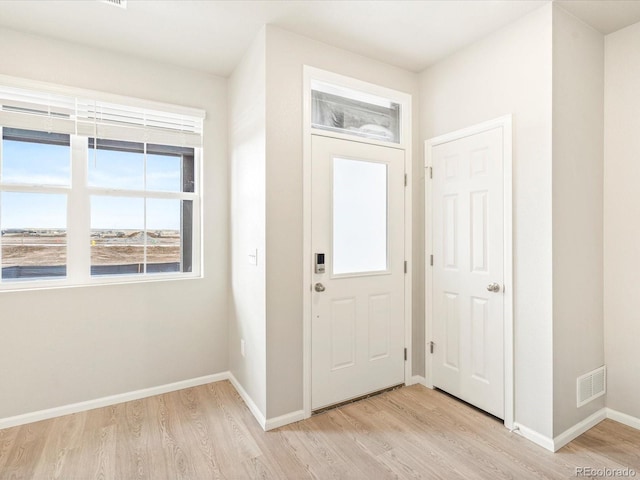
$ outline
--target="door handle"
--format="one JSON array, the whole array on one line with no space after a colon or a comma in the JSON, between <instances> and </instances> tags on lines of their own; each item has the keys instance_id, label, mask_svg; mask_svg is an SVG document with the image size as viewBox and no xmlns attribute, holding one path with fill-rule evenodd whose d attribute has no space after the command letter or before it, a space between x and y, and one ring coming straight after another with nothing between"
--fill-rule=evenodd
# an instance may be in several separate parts
<instances>
[{"instance_id":1,"label":"door handle","mask_svg":"<svg viewBox=\"0 0 640 480\"><path fill-rule=\"evenodd\" d=\"M324 292L325 290L325 286L321 283L316 283L314 287L315 291L318 292Z\"/></svg>"},{"instance_id":2,"label":"door handle","mask_svg":"<svg viewBox=\"0 0 640 480\"><path fill-rule=\"evenodd\" d=\"M487 286L487 290L490 292L500 292L501 288L499 284L497 283L492 283Z\"/></svg>"}]
</instances>

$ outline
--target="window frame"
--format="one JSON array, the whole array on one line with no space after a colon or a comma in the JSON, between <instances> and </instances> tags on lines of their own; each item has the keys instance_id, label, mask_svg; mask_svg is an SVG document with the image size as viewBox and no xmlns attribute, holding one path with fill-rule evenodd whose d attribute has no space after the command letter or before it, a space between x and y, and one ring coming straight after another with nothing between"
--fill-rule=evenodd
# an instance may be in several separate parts
<instances>
[{"instance_id":1,"label":"window frame","mask_svg":"<svg viewBox=\"0 0 640 480\"><path fill-rule=\"evenodd\" d=\"M332 72L305 65L304 70L304 83L303 94L304 112L303 125L310 135L326 136L334 138L410 151L411 147L411 98L409 94L371 83L356 79ZM339 96L340 89L346 92L345 98L351 98L349 94L360 94L363 101L368 97L373 97L379 100L384 100L400 105L399 124L399 141L388 141L351 133L347 131L338 131L314 126L312 111L313 107L312 90L316 84L334 89L335 94Z\"/></svg>"},{"instance_id":2,"label":"window frame","mask_svg":"<svg viewBox=\"0 0 640 480\"><path fill-rule=\"evenodd\" d=\"M69 246L68 248L69 238L68 234L69 228L69 216L70 198L69 194L72 186L72 144L71 135L69 135L69 166L70 172L68 185L44 185L33 183L4 183L1 175L0 178L0 194L7 193L44 194L65 195L66 199L66 229L67 233L65 246L66 250L66 272L64 276L57 276L28 279L22 279L2 280L2 260L3 262L2 249L3 239L0 234L0 291L7 289L14 290L8 286L13 285L19 286L23 284L33 285L35 283L39 284L45 282L44 286L51 285L56 285L63 281L67 280L69 276ZM3 169L4 155L4 129L8 127L0 126L0 176ZM54 144L47 142L39 142L37 143Z\"/></svg>"},{"instance_id":3,"label":"window frame","mask_svg":"<svg viewBox=\"0 0 640 480\"><path fill-rule=\"evenodd\" d=\"M0 192L65 194L67 198L66 276L3 280L0 274L0 292L9 291L80 286L136 283L203 278L202 233L202 148L194 148L194 192L177 192L107 188L88 186L89 141L87 136L70 134L70 182L69 186L31 184L25 183L4 183L0 178ZM191 272L169 272L95 275L91 274L91 195L118 197L187 200L192 201L191 262ZM2 168L3 152L3 129L8 128L0 124L0 168ZM2 267L2 244L0 239L0 270ZM181 257L182 253L183 231L181 225Z\"/></svg>"},{"instance_id":4,"label":"window frame","mask_svg":"<svg viewBox=\"0 0 640 480\"><path fill-rule=\"evenodd\" d=\"M198 201L200 184L199 173L200 165L198 154L199 149L189 148L193 153L193 192L183 191L179 192L175 191L151 190L146 189L147 175L147 157L145 160L143 178L145 190L133 189L118 189L106 187L89 186L88 175L85 184L88 190L89 204L89 211L91 207L91 196L122 198L133 198L154 199L190 201L192 206L190 236L192 242L185 242L185 231L182 224L180 230L181 244L180 265L184 266L185 248L187 244L191 253L190 264L191 272L157 272L151 273L147 272L147 236L144 237L144 265L145 271L137 274L109 274L97 275L91 274L91 278L100 277L127 276L154 275L178 275L183 276L198 270L194 268L198 259L194 253L196 249L194 242L199 236L200 224L195 219L200 207ZM148 151L148 146L159 147L165 147L170 150L171 146L143 143L143 156L160 154L157 150ZM113 144L107 149L118 151L117 144L128 142L106 141ZM91 161L91 141L96 139L89 138L87 160ZM144 231L148 232L146 224L147 219L145 214L144 223ZM93 267L90 260L90 268Z\"/></svg>"},{"instance_id":5,"label":"window frame","mask_svg":"<svg viewBox=\"0 0 640 480\"><path fill-rule=\"evenodd\" d=\"M192 255L191 262L192 272L161 272L153 273L143 272L135 274L119 274L91 275L91 247L89 242L89 254L82 257L87 261L75 267L89 277L91 283L99 283L124 282L130 278L134 281L145 279L154 280L158 278L197 278L201 276L201 244L200 240L201 230L201 174L200 149L194 147L194 192L176 192L149 190L129 189L89 186L88 181L88 163L90 159L90 149L87 137L79 136L80 140L84 144L78 148L83 150L82 156L84 157L83 170L79 174L83 176L86 202L79 202L87 210L82 214L90 220L83 231L87 234L83 237L89 239L91 234L91 196L97 196L123 198L161 199L174 200L186 200L191 201L193 206L191 235L192 239L191 249ZM184 232L181 227L181 258L183 253L182 244L184 237ZM145 239L145 271L146 269L146 237ZM72 182L74 172L72 162ZM147 231L145 218L145 232Z\"/></svg>"},{"instance_id":6,"label":"window frame","mask_svg":"<svg viewBox=\"0 0 640 480\"><path fill-rule=\"evenodd\" d=\"M364 91L311 79L311 129L315 131L325 131L340 135L398 146L402 141L402 104L389 98L370 94ZM328 103L332 102L342 107L343 117L346 111L351 113L357 110L365 111L369 115L385 116L387 114L381 110L393 111L395 106L397 116L389 115L387 117L391 123L396 122L396 129L389 128L388 131L394 138L385 138L379 134L370 133L360 130L351 130L346 125L341 127L317 122L316 117L322 116L322 111L318 107L318 103Z\"/></svg>"}]
</instances>

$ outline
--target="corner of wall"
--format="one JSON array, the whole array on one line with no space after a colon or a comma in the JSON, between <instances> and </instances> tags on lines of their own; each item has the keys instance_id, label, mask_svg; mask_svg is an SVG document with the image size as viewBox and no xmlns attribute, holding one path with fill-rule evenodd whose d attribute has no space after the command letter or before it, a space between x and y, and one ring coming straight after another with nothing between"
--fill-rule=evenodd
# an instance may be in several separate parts
<instances>
[{"instance_id":1,"label":"corner of wall","mask_svg":"<svg viewBox=\"0 0 640 480\"><path fill-rule=\"evenodd\" d=\"M265 31L264 27L257 35L229 79L228 97L229 145L228 151L230 195L229 228L231 259L230 277L228 346L229 352L229 368L234 385L263 427L265 423L266 405L266 312L265 247L266 135L266 89L265 85L266 67Z\"/></svg>"},{"instance_id":2,"label":"corner of wall","mask_svg":"<svg viewBox=\"0 0 640 480\"><path fill-rule=\"evenodd\" d=\"M552 180L553 258L553 357L554 435L562 435L601 412L605 399L601 398L579 408L576 401L576 378L604 365L603 254L604 82L604 36L554 3L553 14L553 101L552 105L553 127Z\"/></svg>"},{"instance_id":3,"label":"corner of wall","mask_svg":"<svg viewBox=\"0 0 640 480\"><path fill-rule=\"evenodd\" d=\"M604 315L605 360L608 366L607 379L607 408L620 413L626 418L640 418L640 385L637 367L640 363L640 351L637 340L640 336L640 323L638 319L638 265L640 261L640 228L636 220L640 215L640 194L638 189L640 145L640 116L640 95L638 88L640 81L640 22L605 36L605 97L604 118L605 142L604 187Z\"/></svg>"},{"instance_id":4,"label":"corner of wall","mask_svg":"<svg viewBox=\"0 0 640 480\"><path fill-rule=\"evenodd\" d=\"M0 365L14 365L1 373L3 394L0 398L0 417L9 417L156 387L227 370L227 308L228 287L227 188L225 79L207 73L28 33L2 28L0 32L2 46L12 53L4 56L0 68L1 74L71 87L199 108L208 112L204 124L205 167L202 172L203 196L208 203L203 212L204 277L198 279L29 290L2 293L3 334L0 338Z\"/></svg>"}]
</instances>

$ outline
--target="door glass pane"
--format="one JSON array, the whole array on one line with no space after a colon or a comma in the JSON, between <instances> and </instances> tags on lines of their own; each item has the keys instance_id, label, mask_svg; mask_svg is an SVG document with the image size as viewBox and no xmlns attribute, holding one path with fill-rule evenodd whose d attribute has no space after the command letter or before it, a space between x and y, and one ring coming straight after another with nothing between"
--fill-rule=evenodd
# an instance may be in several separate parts
<instances>
[{"instance_id":1,"label":"door glass pane","mask_svg":"<svg viewBox=\"0 0 640 480\"><path fill-rule=\"evenodd\" d=\"M339 158L333 159L333 274L342 274L385 271L387 267L387 164Z\"/></svg>"}]
</instances>

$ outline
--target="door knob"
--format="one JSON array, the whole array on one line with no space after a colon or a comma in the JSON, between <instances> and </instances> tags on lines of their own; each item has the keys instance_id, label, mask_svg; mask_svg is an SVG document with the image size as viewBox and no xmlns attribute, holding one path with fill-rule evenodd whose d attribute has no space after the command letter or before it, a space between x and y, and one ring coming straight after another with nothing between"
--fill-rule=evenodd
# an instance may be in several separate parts
<instances>
[{"instance_id":1,"label":"door knob","mask_svg":"<svg viewBox=\"0 0 640 480\"><path fill-rule=\"evenodd\" d=\"M500 285L497 283L492 283L487 286L487 290L491 292L499 292L501 289Z\"/></svg>"},{"instance_id":2,"label":"door knob","mask_svg":"<svg viewBox=\"0 0 640 480\"><path fill-rule=\"evenodd\" d=\"M318 292L324 292L325 290L325 286L321 283L316 283L314 287L315 291Z\"/></svg>"}]
</instances>

